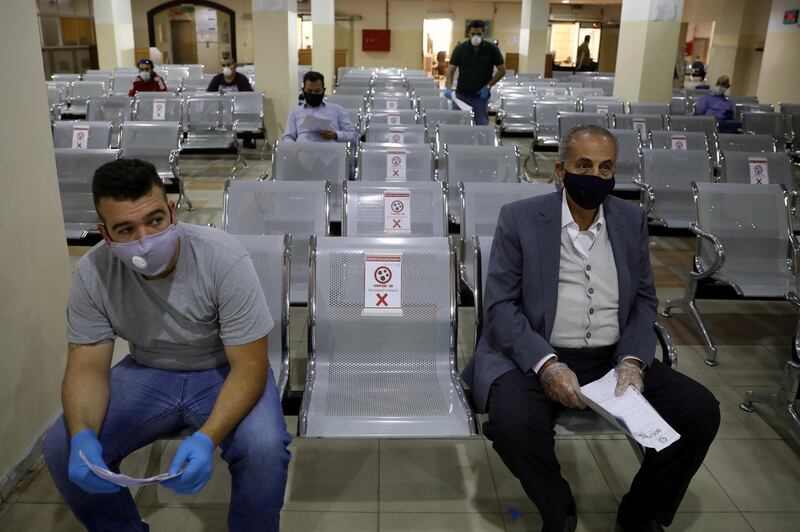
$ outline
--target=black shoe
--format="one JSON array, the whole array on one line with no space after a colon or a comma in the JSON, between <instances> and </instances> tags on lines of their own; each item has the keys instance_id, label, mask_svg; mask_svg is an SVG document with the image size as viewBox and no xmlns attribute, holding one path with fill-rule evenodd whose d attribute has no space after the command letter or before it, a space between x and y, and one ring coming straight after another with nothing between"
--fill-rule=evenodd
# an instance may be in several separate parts
<instances>
[{"instance_id":1,"label":"black shoe","mask_svg":"<svg viewBox=\"0 0 800 532\"><path fill-rule=\"evenodd\" d=\"M661 524L654 520L649 521L646 523L637 526L629 527L623 527L617 519L615 526L615 532L665 532L665 530Z\"/></svg>"},{"instance_id":2,"label":"black shoe","mask_svg":"<svg viewBox=\"0 0 800 532\"><path fill-rule=\"evenodd\" d=\"M254 139L246 139L244 140L243 141L243 147L249 149L256 149L256 143Z\"/></svg>"}]
</instances>

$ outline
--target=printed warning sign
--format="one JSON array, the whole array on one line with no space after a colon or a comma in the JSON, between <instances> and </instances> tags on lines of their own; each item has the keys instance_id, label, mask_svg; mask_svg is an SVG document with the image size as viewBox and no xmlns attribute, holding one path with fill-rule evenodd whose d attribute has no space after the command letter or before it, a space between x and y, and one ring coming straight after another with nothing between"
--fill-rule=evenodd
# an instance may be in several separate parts
<instances>
[{"instance_id":1,"label":"printed warning sign","mask_svg":"<svg viewBox=\"0 0 800 532\"><path fill-rule=\"evenodd\" d=\"M642 119L632 119L632 128L638 132L639 136L643 138L646 134L647 128L646 124L646 120Z\"/></svg>"},{"instance_id":2,"label":"printed warning sign","mask_svg":"<svg viewBox=\"0 0 800 532\"><path fill-rule=\"evenodd\" d=\"M609 109L608 105L604 104L598 104L597 107L597 113L599 114L603 114L607 115L609 111Z\"/></svg>"},{"instance_id":3,"label":"printed warning sign","mask_svg":"<svg viewBox=\"0 0 800 532\"><path fill-rule=\"evenodd\" d=\"M387 181L406 181L406 170L407 154L405 151L397 150L389 150L386 155L387 175Z\"/></svg>"},{"instance_id":4,"label":"printed warning sign","mask_svg":"<svg viewBox=\"0 0 800 532\"><path fill-rule=\"evenodd\" d=\"M411 227L411 197L409 190L384 192L384 232L395 234L406 234L410 233Z\"/></svg>"},{"instance_id":5,"label":"printed warning sign","mask_svg":"<svg viewBox=\"0 0 800 532\"><path fill-rule=\"evenodd\" d=\"M767 159L756 157L749 157L748 159L750 175L750 180L751 184L769 184L768 169Z\"/></svg>"},{"instance_id":6,"label":"printed warning sign","mask_svg":"<svg viewBox=\"0 0 800 532\"><path fill-rule=\"evenodd\" d=\"M402 144L404 141L404 134L405 130L402 128L390 128L388 135L388 142L391 143Z\"/></svg>"},{"instance_id":7,"label":"printed warning sign","mask_svg":"<svg viewBox=\"0 0 800 532\"><path fill-rule=\"evenodd\" d=\"M365 254L365 276L364 305L366 309L381 311L382 310L398 310L402 308L401 273L402 255L398 254L385 255L371 254Z\"/></svg>"},{"instance_id":8,"label":"printed warning sign","mask_svg":"<svg viewBox=\"0 0 800 532\"><path fill-rule=\"evenodd\" d=\"M688 150L687 143L687 139L686 135L671 135L671 149L676 150Z\"/></svg>"},{"instance_id":9,"label":"printed warning sign","mask_svg":"<svg viewBox=\"0 0 800 532\"><path fill-rule=\"evenodd\" d=\"M74 125L72 133L72 149L88 149L89 127L84 125Z\"/></svg>"},{"instance_id":10,"label":"printed warning sign","mask_svg":"<svg viewBox=\"0 0 800 532\"><path fill-rule=\"evenodd\" d=\"M390 99L386 100L386 107L384 107L388 110L392 110L396 111L398 108L398 100L396 99Z\"/></svg>"},{"instance_id":11,"label":"printed warning sign","mask_svg":"<svg viewBox=\"0 0 800 532\"><path fill-rule=\"evenodd\" d=\"M166 100L162 99L154 99L153 102L153 120L165 120L165 116Z\"/></svg>"},{"instance_id":12,"label":"printed warning sign","mask_svg":"<svg viewBox=\"0 0 800 532\"><path fill-rule=\"evenodd\" d=\"M400 118L400 114L397 112L388 112L387 115L387 124L392 125L398 125L401 123Z\"/></svg>"}]
</instances>

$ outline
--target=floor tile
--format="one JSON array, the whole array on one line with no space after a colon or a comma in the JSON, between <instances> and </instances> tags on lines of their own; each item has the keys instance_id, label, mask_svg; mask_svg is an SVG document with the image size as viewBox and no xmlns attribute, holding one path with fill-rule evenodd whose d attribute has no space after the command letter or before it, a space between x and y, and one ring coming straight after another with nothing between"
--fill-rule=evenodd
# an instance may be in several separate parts
<instances>
[{"instance_id":1,"label":"floor tile","mask_svg":"<svg viewBox=\"0 0 800 532\"><path fill-rule=\"evenodd\" d=\"M721 439L731 438L736 439L779 439L780 437L759 415L743 411L739 406L743 398L733 387L726 385L717 385L709 386L709 390L715 395L720 404L721 422L716 438Z\"/></svg>"},{"instance_id":2,"label":"floor tile","mask_svg":"<svg viewBox=\"0 0 800 532\"><path fill-rule=\"evenodd\" d=\"M586 441L581 439L560 439L556 441L556 454L562 469L562 474L569 482L579 512L616 512L617 503L596 462ZM487 441L487 446L498 495L504 512L510 509L526 512L535 511L535 507L525 493L519 481L508 469Z\"/></svg>"},{"instance_id":3,"label":"floor tile","mask_svg":"<svg viewBox=\"0 0 800 532\"><path fill-rule=\"evenodd\" d=\"M14 503L10 507L0 519L0 530L12 532L42 531L53 532L81 532L86 529L77 521L67 506L63 504L48 504Z\"/></svg>"},{"instance_id":4,"label":"floor tile","mask_svg":"<svg viewBox=\"0 0 800 532\"><path fill-rule=\"evenodd\" d=\"M741 513L678 513L669 528L671 530L686 532L752 532L752 529Z\"/></svg>"},{"instance_id":5,"label":"floor tile","mask_svg":"<svg viewBox=\"0 0 800 532\"><path fill-rule=\"evenodd\" d=\"M227 519L228 511L227 507L215 508L203 508L153 507L147 508L140 508L143 520L149 524L152 531L168 531L197 532L227 530Z\"/></svg>"},{"instance_id":6,"label":"floor tile","mask_svg":"<svg viewBox=\"0 0 800 532\"><path fill-rule=\"evenodd\" d=\"M482 439L465 440L382 440L380 449L380 508L382 512L477 512L496 513L500 511L486 451Z\"/></svg>"},{"instance_id":7,"label":"floor tile","mask_svg":"<svg viewBox=\"0 0 800 532\"><path fill-rule=\"evenodd\" d=\"M740 511L766 511L770 512L793 511L798 509L798 493L800 493L800 457L782 440L722 440L714 441L705 463L711 473L734 502Z\"/></svg>"},{"instance_id":8,"label":"floor tile","mask_svg":"<svg viewBox=\"0 0 800 532\"><path fill-rule=\"evenodd\" d=\"M699 346L685 345L677 345L676 347L678 354L677 370L705 386L722 385L727 384L725 380L719 373L716 367L709 366L704 362L706 354L704 348Z\"/></svg>"},{"instance_id":9,"label":"floor tile","mask_svg":"<svg viewBox=\"0 0 800 532\"><path fill-rule=\"evenodd\" d=\"M284 510L281 515L281 532L377 532L379 528L379 513L325 512L293 511Z\"/></svg>"},{"instance_id":10,"label":"floor tile","mask_svg":"<svg viewBox=\"0 0 800 532\"><path fill-rule=\"evenodd\" d=\"M800 513L760 513L748 512L743 515L752 528L757 532L793 532L800 528Z\"/></svg>"},{"instance_id":11,"label":"floor tile","mask_svg":"<svg viewBox=\"0 0 800 532\"><path fill-rule=\"evenodd\" d=\"M786 359L773 351L760 345L750 345L748 346L719 346L718 357L718 364L715 368L721 377L730 385L779 385Z\"/></svg>"},{"instance_id":12,"label":"floor tile","mask_svg":"<svg viewBox=\"0 0 800 532\"><path fill-rule=\"evenodd\" d=\"M578 524L575 532L608 532L614 530L614 525L616 513L592 513L578 511ZM536 512L523 512L522 515L514 516L507 514L503 516L506 526L507 532L537 531L541 529L542 523L540 515Z\"/></svg>"},{"instance_id":13,"label":"floor tile","mask_svg":"<svg viewBox=\"0 0 800 532\"><path fill-rule=\"evenodd\" d=\"M291 511L320 511L378 512L379 466L379 441L370 439L359 440L313 439L296 438L290 448L293 455L289 468L289 480L286 493L285 509Z\"/></svg>"},{"instance_id":14,"label":"floor tile","mask_svg":"<svg viewBox=\"0 0 800 532\"><path fill-rule=\"evenodd\" d=\"M638 471L640 465L628 441L620 440L594 440L587 442L594 456L605 479L609 485L617 501L621 500L622 496L627 493L633 478ZM697 512L716 512L737 511L736 506L706 468L702 465L692 480L680 507L680 511Z\"/></svg>"},{"instance_id":15,"label":"floor tile","mask_svg":"<svg viewBox=\"0 0 800 532\"><path fill-rule=\"evenodd\" d=\"M404 531L427 532L499 532L505 530L502 515L497 513L389 513L381 512L380 517L380 532L399 532Z\"/></svg>"}]
</instances>

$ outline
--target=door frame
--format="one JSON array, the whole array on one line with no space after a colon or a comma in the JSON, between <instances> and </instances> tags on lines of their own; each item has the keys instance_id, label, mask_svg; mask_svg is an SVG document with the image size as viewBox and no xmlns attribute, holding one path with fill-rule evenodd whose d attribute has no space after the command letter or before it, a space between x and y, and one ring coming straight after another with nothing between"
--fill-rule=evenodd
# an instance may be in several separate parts
<instances>
[{"instance_id":1,"label":"door frame","mask_svg":"<svg viewBox=\"0 0 800 532\"><path fill-rule=\"evenodd\" d=\"M148 35L150 47L155 47L156 40L154 18L156 14L164 10L174 7L179 7L186 4L192 4L216 9L229 15L231 23L230 31L231 43L231 55L238 60L236 36L236 15L235 11L227 7L208 0L172 0L161 4L147 11Z\"/></svg>"}]
</instances>

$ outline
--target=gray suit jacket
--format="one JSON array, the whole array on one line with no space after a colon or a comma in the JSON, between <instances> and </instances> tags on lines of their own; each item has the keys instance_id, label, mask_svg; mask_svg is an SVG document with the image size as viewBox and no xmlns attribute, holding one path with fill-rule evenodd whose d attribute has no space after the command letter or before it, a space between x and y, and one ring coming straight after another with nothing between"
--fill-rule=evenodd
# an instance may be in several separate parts
<instances>
[{"instance_id":1,"label":"gray suit jacket","mask_svg":"<svg viewBox=\"0 0 800 532\"><path fill-rule=\"evenodd\" d=\"M511 370L530 372L543 357L556 351L549 343L556 313L559 277L561 230L561 193L556 192L506 204L501 210L493 241L484 295L486 318L473 358L464 370L463 379L472 391L474 403L479 412L485 411L491 385L497 377ZM604 213L618 276L620 337L616 357L636 356L650 366L654 358L656 341L653 326L657 316L657 301L649 257L647 219L642 209L616 197L610 196L604 201Z\"/></svg>"}]
</instances>

